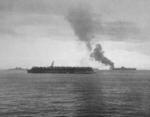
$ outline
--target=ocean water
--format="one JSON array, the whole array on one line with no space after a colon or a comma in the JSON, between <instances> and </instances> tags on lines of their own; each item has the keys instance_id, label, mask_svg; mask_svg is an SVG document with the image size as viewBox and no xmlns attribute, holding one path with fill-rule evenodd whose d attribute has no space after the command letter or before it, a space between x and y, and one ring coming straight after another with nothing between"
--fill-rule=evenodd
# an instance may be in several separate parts
<instances>
[{"instance_id":1,"label":"ocean water","mask_svg":"<svg viewBox=\"0 0 150 117\"><path fill-rule=\"evenodd\" d=\"M0 117L150 117L150 72L148 71L101 71L94 74L29 74L24 71L0 71Z\"/></svg>"}]
</instances>

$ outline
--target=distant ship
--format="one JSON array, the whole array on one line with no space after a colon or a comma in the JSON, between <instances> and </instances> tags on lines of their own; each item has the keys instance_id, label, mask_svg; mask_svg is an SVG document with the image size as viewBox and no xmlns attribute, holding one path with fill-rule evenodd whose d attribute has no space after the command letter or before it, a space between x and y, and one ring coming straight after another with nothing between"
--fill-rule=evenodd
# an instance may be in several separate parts
<instances>
[{"instance_id":1,"label":"distant ship","mask_svg":"<svg viewBox=\"0 0 150 117\"><path fill-rule=\"evenodd\" d=\"M114 68L111 70L136 70L136 68L127 68L122 66L121 68Z\"/></svg>"},{"instance_id":2,"label":"distant ship","mask_svg":"<svg viewBox=\"0 0 150 117\"><path fill-rule=\"evenodd\" d=\"M30 69L26 71L29 73L63 73L68 74L66 73L71 74L89 74L94 73L94 70L90 67L64 67L54 66L54 60L51 64L51 66L47 67L33 67Z\"/></svg>"}]
</instances>

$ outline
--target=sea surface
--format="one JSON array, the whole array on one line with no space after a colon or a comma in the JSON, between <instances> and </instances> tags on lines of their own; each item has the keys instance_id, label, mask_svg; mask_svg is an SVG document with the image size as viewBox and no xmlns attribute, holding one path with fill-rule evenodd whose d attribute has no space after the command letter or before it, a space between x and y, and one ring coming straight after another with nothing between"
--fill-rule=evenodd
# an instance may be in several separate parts
<instances>
[{"instance_id":1,"label":"sea surface","mask_svg":"<svg viewBox=\"0 0 150 117\"><path fill-rule=\"evenodd\" d=\"M0 71L0 117L150 117L150 71L100 71L94 74L29 74L24 71L6 70L4 71Z\"/></svg>"}]
</instances>

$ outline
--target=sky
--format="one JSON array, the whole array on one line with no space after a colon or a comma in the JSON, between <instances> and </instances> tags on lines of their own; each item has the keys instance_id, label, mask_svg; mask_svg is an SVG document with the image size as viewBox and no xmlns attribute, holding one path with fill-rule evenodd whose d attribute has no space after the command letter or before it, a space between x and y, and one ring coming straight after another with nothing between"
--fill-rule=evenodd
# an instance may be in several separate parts
<instances>
[{"instance_id":1,"label":"sky","mask_svg":"<svg viewBox=\"0 0 150 117\"><path fill-rule=\"evenodd\" d=\"M146 0L0 0L0 69L6 68L21 67L29 68L33 66L49 66L54 59L55 65L62 66L88 66L97 67L103 69L109 67L94 60L89 57L90 52L87 48L86 44L80 32L76 31L76 29L82 29L75 26L80 26L80 22L75 22L78 24L74 24L73 20L69 16L72 18L76 18L76 14L74 15L72 11L75 9L80 13L80 8L84 7L85 11L80 17L83 17L80 19L86 19L86 14L92 19L92 30L87 30L88 34L92 34L90 36L91 51L96 44L101 44L105 56L114 63L116 67L126 66L127 67L135 67L139 69L150 69L150 27L150 13L150 1ZM86 20L84 24L86 25L86 29L91 26L90 24L90 20ZM85 34L84 30L82 34Z\"/></svg>"}]
</instances>

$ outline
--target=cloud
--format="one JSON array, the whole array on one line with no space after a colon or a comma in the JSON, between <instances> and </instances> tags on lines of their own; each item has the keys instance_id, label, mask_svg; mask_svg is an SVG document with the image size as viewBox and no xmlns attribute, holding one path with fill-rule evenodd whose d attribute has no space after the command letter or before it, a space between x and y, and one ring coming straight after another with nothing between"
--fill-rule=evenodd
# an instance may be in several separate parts
<instances>
[{"instance_id":1,"label":"cloud","mask_svg":"<svg viewBox=\"0 0 150 117\"><path fill-rule=\"evenodd\" d=\"M127 44L127 47L124 47L124 49L130 52L132 51L133 52L137 52L137 51L142 54L149 55L150 55L150 50L149 52L150 48L150 42L145 42L141 43L133 43Z\"/></svg>"},{"instance_id":2,"label":"cloud","mask_svg":"<svg viewBox=\"0 0 150 117\"><path fill-rule=\"evenodd\" d=\"M10 35L13 36L17 36L19 34L11 27L0 27L0 35L6 36Z\"/></svg>"},{"instance_id":3,"label":"cloud","mask_svg":"<svg viewBox=\"0 0 150 117\"><path fill-rule=\"evenodd\" d=\"M12 25L12 24L15 25L14 28L18 26L29 25L50 25L51 21L49 16L54 15L61 16L57 18L63 17L67 15L71 8L78 6L80 7L81 1L79 0L73 1L75 0L41 0L0 0L0 17L2 13L4 15L2 16L7 16L8 23ZM122 20L116 19L112 21L105 20L102 15L100 16L95 14L95 12L102 12L97 10L95 11L93 6L91 5L92 6L90 6L90 4L86 10L88 11L83 13L87 13L82 16L82 17L87 15L88 17L88 12L90 11L91 18L90 20L86 22L86 26L92 28L87 28L93 31L88 31L86 32L91 32L96 34L98 36L105 35L103 36L107 36L111 37L105 39L109 39L112 41L133 41L131 40L140 41L141 36L140 38L138 38L141 32L140 27L138 27L136 23L129 20ZM86 2L95 3L87 0L83 0L82 5L86 7L88 3ZM7 30L12 30L7 32L10 34L9 32L15 32L13 28L11 28ZM5 27L3 32L1 27L1 33L5 32L7 33L6 28ZM4 22L5 19L0 19L0 21ZM71 17L75 17L73 15L73 13ZM80 36L84 36L81 33ZM91 23L92 21L92 27L91 25L90 21ZM22 15L26 15L25 17ZM70 17L70 21L72 20ZM100 2L97 3L101 3L101 0ZM22 17L22 19L19 18ZM100 39L101 40L105 38ZM3 23L1 24L4 25Z\"/></svg>"},{"instance_id":4,"label":"cloud","mask_svg":"<svg viewBox=\"0 0 150 117\"><path fill-rule=\"evenodd\" d=\"M137 40L139 35L140 35L141 31L137 24L135 22L129 21L113 20L115 21L106 21L102 18L103 17L94 13L94 12L89 5L83 4L77 7L73 8L71 8L67 11L69 12L66 18L69 22L75 33L79 38L82 41L90 42L94 37L95 36L100 36L102 35L111 37L104 39L103 37L104 40L109 39L112 41L128 41ZM102 38L98 38L101 40L102 40Z\"/></svg>"},{"instance_id":5,"label":"cloud","mask_svg":"<svg viewBox=\"0 0 150 117\"><path fill-rule=\"evenodd\" d=\"M21 13L27 13L31 14L33 13L42 14L57 13L61 14L65 12L66 12L66 10L69 6L75 4L73 3L77 3L73 1L75 0L41 0L43 1L39 0L0 0L0 11L6 12Z\"/></svg>"},{"instance_id":6,"label":"cloud","mask_svg":"<svg viewBox=\"0 0 150 117\"><path fill-rule=\"evenodd\" d=\"M101 22L101 24L99 25L97 25L97 34L100 35L98 34L103 35L107 35L111 37L113 38L109 38L113 41L122 41L130 39L128 38L133 39L135 39L140 32L140 28L134 23L129 21L116 21L112 22Z\"/></svg>"}]
</instances>

